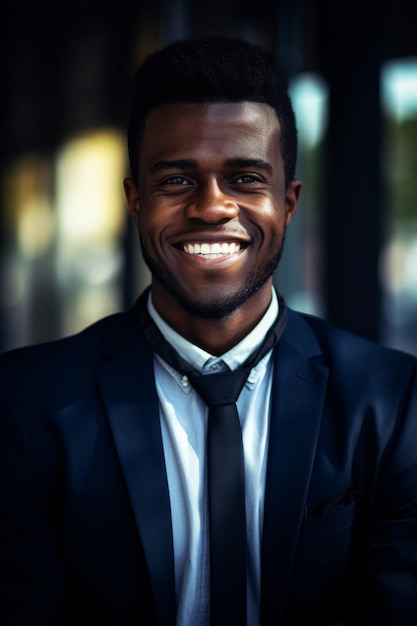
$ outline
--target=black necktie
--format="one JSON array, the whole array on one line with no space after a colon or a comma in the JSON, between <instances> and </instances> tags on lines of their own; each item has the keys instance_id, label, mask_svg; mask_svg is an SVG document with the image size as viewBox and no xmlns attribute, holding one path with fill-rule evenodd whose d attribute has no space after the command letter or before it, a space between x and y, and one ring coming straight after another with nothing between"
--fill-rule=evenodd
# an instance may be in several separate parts
<instances>
[{"instance_id":1,"label":"black necktie","mask_svg":"<svg viewBox=\"0 0 417 626\"><path fill-rule=\"evenodd\" d=\"M284 301L280 298L280 313L275 323L268 332L261 346L250 356L239 370L202 375L191 368L165 339L147 313L145 301L143 296L138 303L139 320L142 333L154 351L179 372L186 374L190 382L209 408L207 440L208 486L210 542L210 606L212 626L247 626L246 612L247 598L246 584L247 580L247 550L245 496L244 459L241 429L236 404L239 395L251 370L275 345L284 329L286 320L286 309Z\"/></svg>"},{"instance_id":2,"label":"black necktie","mask_svg":"<svg viewBox=\"0 0 417 626\"><path fill-rule=\"evenodd\" d=\"M246 369L199 376L189 374L189 380L209 408L207 434L207 457L210 542L211 624L217 626L246 626L246 606L247 550L245 496L244 458L241 429L236 404L237 399L251 369Z\"/></svg>"}]
</instances>

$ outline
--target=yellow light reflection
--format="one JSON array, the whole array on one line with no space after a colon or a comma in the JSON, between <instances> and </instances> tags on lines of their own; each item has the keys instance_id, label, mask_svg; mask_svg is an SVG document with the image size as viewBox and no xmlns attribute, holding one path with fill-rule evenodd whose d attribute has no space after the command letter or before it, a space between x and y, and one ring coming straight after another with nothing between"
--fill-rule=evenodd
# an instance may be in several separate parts
<instances>
[{"instance_id":1,"label":"yellow light reflection","mask_svg":"<svg viewBox=\"0 0 417 626\"><path fill-rule=\"evenodd\" d=\"M122 234L127 215L123 193L123 179L126 167L126 149L124 136L120 132L103 129L73 138L65 145L57 156L56 174L57 245L56 268L63 312L62 327L63 335L76 332L97 319L120 309L122 288L121 274L123 270Z\"/></svg>"},{"instance_id":2,"label":"yellow light reflection","mask_svg":"<svg viewBox=\"0 0 417 626\"><path fill-rule=\"evenodd\" d=\"M72 140L66 144L57 159L57 208L59 237L62 243L71 247L83 247L96 244L103 244L113 241L121 233L125 220L122 182L125 171L125 142L121 133L111 130L90 133Z\"/></svg>"},{"instance_id":3,"label":"yellow light reflection","mask_svg":"<svg viewBox=\"0 0 417 626\"><path fill-rule=\"evenodd\" d=\"M9 234L16 237L19 251L26 259L33 259L42 255L51 244L54 233L54 218L51 197L51 184L50 165L47 160L38 156L26 156L13 164L6 174L5 181L5 199L4 204L6 213L7 229Z\"/></svg>"}]
</instances>

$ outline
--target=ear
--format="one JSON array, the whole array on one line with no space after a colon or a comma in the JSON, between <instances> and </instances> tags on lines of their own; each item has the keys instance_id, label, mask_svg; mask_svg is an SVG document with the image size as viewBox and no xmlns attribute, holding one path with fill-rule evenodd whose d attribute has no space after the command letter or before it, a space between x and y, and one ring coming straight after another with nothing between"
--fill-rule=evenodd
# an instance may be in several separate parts
<instances>
[{"instance_id":1,"label":"ear","mask_svg":"<svg viewBox=\"0 0 417 626\"><path fill-rule=\"evenodd\" d=\"M124 189L128 207L129 212L133 220L137 227L139 222L139 194L138 189L136 184L132 178L129 177L124 179Z\"/></svg>"},{"instance_id":2,"label":"ear","mask_svg":"<svg viewBox=\"0 0 417 626\"><path fill-rule=\"evenodd\" d=\"M289 225L297 209L302 186L301 181L297 179L293 179L289 185L286 191L286 226Z\"/></svg>"}]
</instances>

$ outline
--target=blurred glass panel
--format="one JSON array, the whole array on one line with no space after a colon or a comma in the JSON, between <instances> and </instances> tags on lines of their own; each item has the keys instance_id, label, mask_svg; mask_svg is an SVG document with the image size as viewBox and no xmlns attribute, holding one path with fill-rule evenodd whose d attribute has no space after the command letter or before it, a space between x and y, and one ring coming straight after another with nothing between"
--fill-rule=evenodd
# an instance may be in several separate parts
<instances>
[{"instance_id":1,"label":"blurred glass panel","mask_svg":"<svg viewBox=\"0 0 417 626\"><path fill-rule=\"evenodd\" d=\"M293 78L290 84L289 91L296 116L299 142L299 146L302 158L304 151L314 149L323 140L327 124L327 107L328 93L326 85L319 75L312 73L304 73Z\"/></svg>"},{"instance_id":2,"label":"blurred glass panel","mask_svg":"<svg viewBox=\"0 0 417 626\"><path fill-rule=\"evenodd\" d=\"M126 214L123 192L123 179L126 171L125 140L121 133L111 130L94 131L72 139L61 149L55 160L37 155L27 155L18 159L6 169L1 185L3 213L0 284L1 350L21 345L50 340L79 330L103 316L121 309L123 305L123 286L124 252L122 248Z\"/></svg>"},{"instance_id":3,"label":"blurred glass panel","mask_svg":"<svg viewBox=\"0 0 417 626\"><path fill-rule=\"evenodd\" d=\"M57 229L57 277L63 314L61 325L63 334L73 333L105 315L120 310L122 303L122 286L123 256L121 242L126 216L122 182L125 174L125 138L120 132L103 130L74 138L64 146L57 158L56 189Z\"/></svg>"},{"instance_id":4,"label":"blurred glass panel","mask_svg":"<svg viewBox=\"0 0 417 626\"><path fill-rule=\"evenodd\" d=\"M386 184L386 206L387 210L386 241L381 259L381 279L383 291L382 338L385 344L417 354L417 209L416 205L417 191L417 57L388 62L384 65L382 71L382 91L384 119L384 156L383 165Z\"/></svg>"},{"instance_id":5,"label":"blurred glass panel","mask_svg":"<svg viewBox=\"0 0 417 626\"><path fill-rule=\"evenodd\" d=\"M51 245L54 233L54 219L50 193L51 187L51 176L50 165L48 161L39 157L26 157L15 163L8 174L8 187L7 191L9 219L14 222L13 229L17 236L17 246L22 256L28 259L32 259L42 255Z\"/></svg>"},{"instance_id":6,"label":"blurred glass panel","mask_svg":"<svg viewBox=\"0 0 417 626\"><path fill-rule=\"evenodd\" d=\"M298 132L298 158L296 176L302 180L303 186L299 208L287 232L284 254L276 275L276 283L280 291L285 295L287 303L294 308L311 314L324 315L322 280L322 209L322 187L324 156L323 151L327 125L328 107L328 92L326 84L318 74L304 73L294 77L290 82L289 91L296 117Z\"/></svg>"},{"instance_id":7,"label":"blurred glass panel","mask_svg":"<svg viewBox=\"0 0 417 626\"><path fill-rule=\"evenodd\" d=\"M52 183L52 170L50 160L40 155L32 154L19 158L6 169L2 180L3 234L1 256L1 278L0 301L3 335L1 349L11 348L22 344L49 338L54 332L54 317L55 309L52 262L55 230L55 224L51 193ZM37 317L40 302L44 313Z\"/></svg>"}]
</instances>

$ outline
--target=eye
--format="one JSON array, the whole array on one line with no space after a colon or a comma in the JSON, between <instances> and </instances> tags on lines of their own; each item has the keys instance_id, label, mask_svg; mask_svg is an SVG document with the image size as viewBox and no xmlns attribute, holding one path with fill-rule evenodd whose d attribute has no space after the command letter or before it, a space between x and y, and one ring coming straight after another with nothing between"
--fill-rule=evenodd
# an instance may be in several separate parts
<instances>
[{"instance_id":1,"label":"eye","mask_svg":"<svg viewBox=\"0 0 417 626\"><path fill-rule=\"evenodd\" d=\"M163 180L163 184L172 185L187 185L191 184L189 180L181 176L175 175Z\"/></svg>"},{"instance_id":2,"label":"eye","mask_svg":"<svg viewBox=\"0 0 417 626\"><path fill-rule=\"evenodd\" d=\"M234 179L234 183L246 184L250 184L262 182L259 177L251 174L244 174Z\"/></svg>"}]
</instances>

